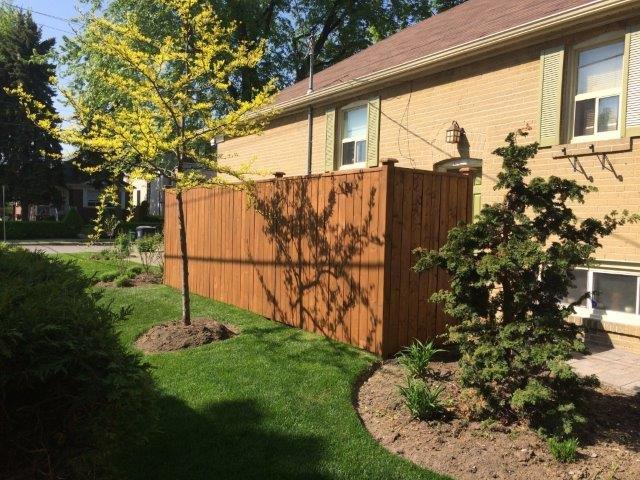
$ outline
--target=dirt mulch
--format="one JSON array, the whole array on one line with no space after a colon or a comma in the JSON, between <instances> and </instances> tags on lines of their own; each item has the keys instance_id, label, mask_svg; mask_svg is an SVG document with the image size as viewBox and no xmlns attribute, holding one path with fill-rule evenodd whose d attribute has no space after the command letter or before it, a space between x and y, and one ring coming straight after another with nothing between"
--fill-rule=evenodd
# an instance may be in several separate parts
<instances>
[{"instance_id":1,"label":"dirt mulch","mask_svg":"<svg viewBox=\"0 0 640 480\"><path fill-rule=\"evenodd\" d=\"M199 317L192 319L191 325L187 326L180 321L166 323L154 326L150 330L143 334L136 340L135 345L145 353L154 353L175 351L199 346L231 338L239 333L236 329L218 322L210 318Z\"/></svg>"},{"instance_id":2,"label":"dirt mulch","mask_svg":"<svg viewBox=\"0 0 640 480\"><path fill-rule=\"evenodd\" d=\"M579 451L579 458L575 463L565 464L556 461L549 452L545 442L525 425L519 424L506 426L496 423L470 421L455 417L446 421L421 421L413 419L398 392L397 385L405 383L405 371L393 360L384 364L362 383L357 393L357 408L362 421L373 437L388 449L423 467L461 480L494 479L560 480L587 479L631 480L640 479L640 395L632 396L623 394L607 388L601 388L593 392L588 400L591 413L589 425L582 434L582 446ZM458 403L460 389L454 381L456 362L441 363L435 362L434 369L446 389L447 397Z\"/></svg>"}]
</instances>

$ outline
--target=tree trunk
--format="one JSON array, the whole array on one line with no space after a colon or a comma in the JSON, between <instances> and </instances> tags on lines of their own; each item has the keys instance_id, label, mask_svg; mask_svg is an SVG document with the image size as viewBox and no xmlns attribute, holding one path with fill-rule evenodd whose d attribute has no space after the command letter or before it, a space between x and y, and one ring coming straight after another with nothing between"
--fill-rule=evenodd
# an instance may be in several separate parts
<instances>
[{"instance_id":1,"label":"tree trunk","mask_svg":"<svg viewBox=\"0 0 640 480\"><path fill-rule=\"evenodd\" d=\"M188 263L187 246L186 229L182 191L177 191L176 196L178 211L179 234L180 244L180 249L182 264L182 320L185 325L191 325L190 295L189 286L189 276Z\"/></svg>"}]
</instances>

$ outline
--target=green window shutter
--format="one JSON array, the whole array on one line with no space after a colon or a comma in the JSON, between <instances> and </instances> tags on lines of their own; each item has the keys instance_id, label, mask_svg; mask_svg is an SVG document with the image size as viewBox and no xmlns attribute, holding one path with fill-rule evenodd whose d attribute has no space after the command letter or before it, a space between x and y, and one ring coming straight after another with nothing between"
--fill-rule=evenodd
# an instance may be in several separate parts
<instances>
[{"instance_id":1,"label":"green window shutter","mask_svg":"<svg viewBox=\"0 0 640 480\"><path fill-rule=\"evenodd\" d=\"M325 118L326 126L325 153L325 171L333 171L335 168L335 142L336 120L336 109L331 109L326 112Z\"/></svg>"},{"instance_id":2,"label":"green window shutter","mask_svg":"<svg viewBox=\"0 0 640 480\"><path fill-rule=\"evenodd\" d=\"M629 28L627 35L626 49L627 55L626 62L628 74L626 80L626 136L640 136L640 26L635 25Z\"/></svg>"},{"instance_id":3,"label":"green window shutter","mask_svg":"<svg viewBox=\"0 0 640 480\"><path fill-rule=\"evenodd\" d=\"M380 98L376 97L368 101L368 124L367 147L367 159L366 163L368 167L374 167L378 165L378 151L379 141L380 119Z\"/></svg>"},{"instance_id":4,"label":"green window shutter","mask_svg":"<svg viewBox=\"0 0 640 480\"><path fill-rule=\"evenodd\" d=\"M541 65L541 101L539 131L539 142L541 146L550 146L559 144L560 140L562 97L563 69L564 59L564 46L560 46L546 50L542 52L540 61Z\"/></svg>"}]
</instances>

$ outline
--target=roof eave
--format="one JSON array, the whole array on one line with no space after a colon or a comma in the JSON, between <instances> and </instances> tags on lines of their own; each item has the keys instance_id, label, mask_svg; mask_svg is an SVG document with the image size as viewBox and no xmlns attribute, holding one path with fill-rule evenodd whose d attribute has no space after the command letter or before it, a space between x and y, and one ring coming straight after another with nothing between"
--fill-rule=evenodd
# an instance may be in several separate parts
<instances>
[{"instance_id":1,"label":"roof eave","mask_svg":"<svg viewBox=\"0 0 640 480\"><path fill-rule=\"evenodd\" d=\"M586 21L606 20L610 21L627 16L634 7L640 6L640 0L596 0L596 1L536 20L447 49L392 67L375 72L365 76L318 90L274 105L280 115L292 112L311 105L326 103L347 92L356 93L383 83L403 78L418 73L440 69L444 66L450 67L452 63L459 64L481 53L491 53L510 49L525 42L554 34L566 30L567 22L573 22L571 27L576 28L583 26ZM589 25L596 26L595 22Z\"/></svg>"}]
</instances>

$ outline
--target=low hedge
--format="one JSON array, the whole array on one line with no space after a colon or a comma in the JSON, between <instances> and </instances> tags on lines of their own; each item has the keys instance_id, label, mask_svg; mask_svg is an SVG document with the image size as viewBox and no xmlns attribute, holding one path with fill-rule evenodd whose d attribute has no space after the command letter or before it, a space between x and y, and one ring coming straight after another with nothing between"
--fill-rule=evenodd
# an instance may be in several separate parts
<instances>
[{"instance_id":1,"label":"low hedge","mask_svg":"<svg viewBox=\"0 0 640 480\"><path fill-rule=\"evenodd\" d=\"M39 239L72 238L77 237L81 230L83 225L82 218L75 208L71 208L62 221L6 221L6 234L8 240Z\"/></svg>"},{"instance_id":2,"label":"low hedge","mask_svg":"<svg viewBox=\"0 0 640 480\"><path fill-rule=\"evenodd\" d=\"M48 221L6 221L6 232L8 240L39 239L70 238L76 237L79 231L71 226L64 222Z\"/></svg>"},{"instance_id":3,"label":"low hedge","mask_svg":"<svg viewBox=\"0 0 640 480\"><path fill-rule=\"evenodd\" d=\"M127 350L120 342L114 326L128 315L126 310L114 313L106 302L101 302L99 294L91 289L91 279L85 277L75 264L42 254L0 245L0 478L108 478L113 454L124 439L133 440L142 429L139 423L150 406L150 398L154 392L148 371L138 355Z\"/></svg>"}]
</instances>

